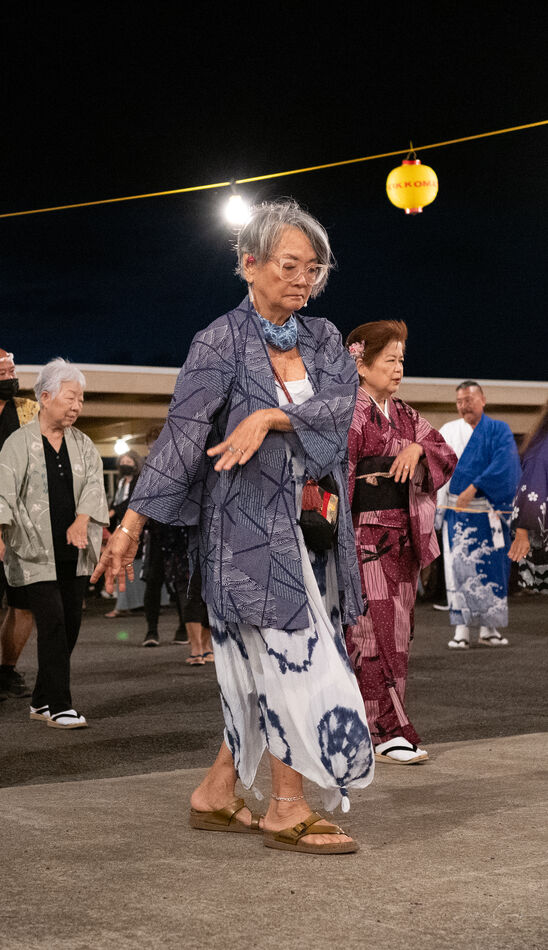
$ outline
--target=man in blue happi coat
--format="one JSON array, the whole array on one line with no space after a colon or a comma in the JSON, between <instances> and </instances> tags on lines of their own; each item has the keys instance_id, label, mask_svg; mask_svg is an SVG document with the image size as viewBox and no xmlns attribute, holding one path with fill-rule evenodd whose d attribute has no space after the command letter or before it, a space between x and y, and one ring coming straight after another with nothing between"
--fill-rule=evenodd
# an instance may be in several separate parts
<instances>
[{"instance_id":1,"label":"man in blue happi coat","mask_svg":"<svg viewBox=\"0 0 548 950\"><path fill-rule=\"evenodd\" d=\"M508 622L507 593L510 564L507 555L510 545L509 523L520 471L518 452L511 430L505 422L491 418L484 413L486 401L481 387L475 380L466 380L457 387L457 408L460 418L443 426L440 431L457 454L459 461L449 485L438 494L438 512L443 521L444 562L451 624L456 628L448 647L455 649L468 649L470 641L470 627L479 625L479 644L492 647L508 646L508 639L500 633L498 627L506 627Z\"/></svg>"}]
</instances>

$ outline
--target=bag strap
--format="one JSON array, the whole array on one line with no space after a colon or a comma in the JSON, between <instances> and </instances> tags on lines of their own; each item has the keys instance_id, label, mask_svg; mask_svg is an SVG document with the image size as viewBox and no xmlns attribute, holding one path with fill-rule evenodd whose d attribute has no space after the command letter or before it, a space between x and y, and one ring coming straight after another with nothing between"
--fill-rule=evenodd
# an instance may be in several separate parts
<instances>
[{"instance_id":1,"label":"bag strap","mask_svg":"<svg viewBox=\"0 0 548 950\"><path fill-rule=\"evenodd\" d=\"M293 403L293 400L283 380L275 367L271 364L274 375L289 403Z\"/></svg>"}]
</instances>

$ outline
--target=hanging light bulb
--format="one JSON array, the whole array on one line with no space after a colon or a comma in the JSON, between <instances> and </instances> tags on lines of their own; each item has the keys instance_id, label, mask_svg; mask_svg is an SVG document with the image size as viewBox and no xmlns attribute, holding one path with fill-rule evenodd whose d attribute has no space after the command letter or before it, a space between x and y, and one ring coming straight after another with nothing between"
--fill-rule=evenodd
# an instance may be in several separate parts
<instances>
[{"instance_id":1,"label":"hanging light bulb","mask_svg":"<svg viewBox=\"0 0 548 950\"><path fill-rule=\"evenodd\" d=\"M121 438L116 440L114 447L115 454L119 456L126 454L129 450L129 445L125 438Z\"/></svg>"},{"instance_id":2,"label":"hanging light bulb","mask_svg":"<svg viewBox=\"0 0 548 950\"><path fill-rule=\"evenodd\" d=\"M242 196L235 191L234 186L231 186L233 192L227 202L224 209L225 217L229 224L235 227L241 227L249 220L250 214L250 205Z\"/></svg>"},{"instance_id":3,"label":"hanging light bulb","mask_svg":"<svg viewBox=\"0 0 548 950\"><path fill-rule=\"evenodd\" d=\"M403 209L405 213L414 215L422 212L422 208L435 200L438 190L438 179L433 169L428 166L423 165L413 150L408 153L401 165L391 171L387 178L386 189L389 200L397 207Z\"/></svg>"}]
</instances>

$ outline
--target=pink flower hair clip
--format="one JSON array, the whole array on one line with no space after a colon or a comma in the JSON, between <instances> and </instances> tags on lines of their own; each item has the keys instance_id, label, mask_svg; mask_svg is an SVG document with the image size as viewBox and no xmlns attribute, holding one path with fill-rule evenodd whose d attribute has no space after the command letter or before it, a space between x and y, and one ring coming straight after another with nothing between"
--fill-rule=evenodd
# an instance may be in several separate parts
<instances>
[{"instance_id":1,"label":"pink flower hair clip","mask_svg":"<svg viewBox=\"0 0 548 950\"><path fill-rule=\"evenodd\" d=\"M362 359L364 355L365 345L363 341L351 343L348 347L348 351L351 356L355 359Z\"/></svg>"}]
</instances>

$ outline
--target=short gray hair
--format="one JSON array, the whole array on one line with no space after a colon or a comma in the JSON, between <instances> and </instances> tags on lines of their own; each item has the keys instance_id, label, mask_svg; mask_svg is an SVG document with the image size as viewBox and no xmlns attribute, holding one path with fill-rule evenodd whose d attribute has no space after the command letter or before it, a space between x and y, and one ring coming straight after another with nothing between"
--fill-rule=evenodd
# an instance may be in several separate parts
<instances>
[{"instance_id":1,"label":"short gray hair","mask_svg":"<svg viewBox=\"0 0 548 950\"><path fill-rule=\"evenodd\" d=\"M272 202L266 202L252 207L249 220L239 231L236 247L238 262L235 272L245 280L243 265L245 255L253 255L259 263L264 263L270 256L278 243L285 228L294 227L301 231L309 240L319 263L328 267L325 276L321 282L313 287L311 297L317 297L326 285L329 271L335 266L335 262L326 230L311 214L301 208L295 200L287 198Z\"/></svg>"},{"instance_id":2,"label":"short gray hair","mask_svg":"<svg viewBox=\"0 0 548 950\"><path fill-rule=\"evenodd\" d=\"M469 388L478 388L483 395L483 390L480 384L476 380L466 379L455 388L457 392L462 389Z\"/></svg>"},{"instance_id":3,"label":"short gray hair","mask_svg":"<svg viewBox=\"0 0 548 950\"><path fill-rule=\"evenodd\" d=\"M86 382L84 375L77 366L64 359L59 357L52 360L42 367L35 383L34 390L38 403L42 394L47 391L54 398L58 395L62 382L75 382L85 388Z\"/></svg>"}]
</instances>

